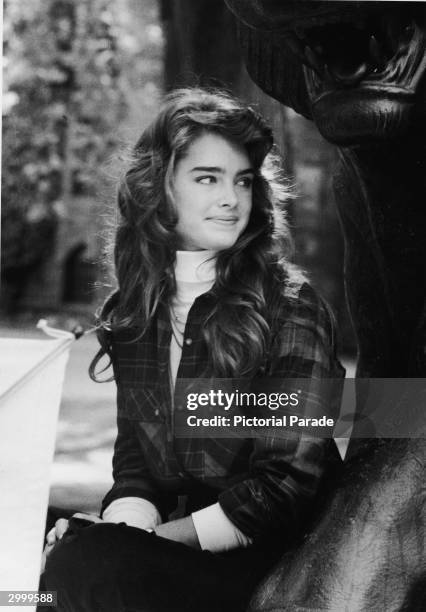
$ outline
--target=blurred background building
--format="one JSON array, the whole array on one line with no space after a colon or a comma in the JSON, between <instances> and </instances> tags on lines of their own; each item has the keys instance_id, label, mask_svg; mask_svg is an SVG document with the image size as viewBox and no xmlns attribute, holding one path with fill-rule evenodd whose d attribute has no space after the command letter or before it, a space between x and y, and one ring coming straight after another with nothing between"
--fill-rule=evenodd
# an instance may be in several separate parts
<instances>
[{"instance_id":1,"label":"blurred background building","mask_svg":"<svg viewBox=\"0 0 426 612\"><path fill-rule=\"evenodd\" d=\"M242 63L233 19L222 0L4 0L4 40L5 48L3 124L2 235L2 283L1 302L2 314L10 320L18 313L76 313L83 317L93 312L114 283L113 274L103 262L107 240L114 223L114 189L127 144L132 144L156 112L161 95L170 88L186 85L215 85L225 87L257 107L272 122L286 173L295 187L296 198L289 203L288 212L296 243L296 259L310 274L314 285L333 307L340 326L341 350L354 351L354 341L344 299L343 276L343 247L330 186L336 152L324 142L313 125L263 94L251 81Z\"/></svg>"}]
</instances>

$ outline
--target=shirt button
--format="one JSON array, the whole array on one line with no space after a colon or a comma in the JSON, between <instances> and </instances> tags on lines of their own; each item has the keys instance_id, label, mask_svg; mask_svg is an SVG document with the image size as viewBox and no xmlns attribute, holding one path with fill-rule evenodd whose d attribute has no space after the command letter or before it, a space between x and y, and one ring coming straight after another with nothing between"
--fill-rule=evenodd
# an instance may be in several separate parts
<instances>
[{"instance_id":1,"label":"shirt button","mask_svg":"<svg viewBox=\"0 0 426 612\"><path fill-rule=\"evenodd\" d=\"M178 472L179 477L184 477L184 476L183 472Z\"/></svg>"},{"instance_id":2,"label":"shirt button","mask_svg":"<svg viewBox=\"0 0 426 612\"><path fill-rule=\"evenodd\" d=\"M187 338L185 341L185 344L189 346L190 345L192 344L193 340L191 338Z\"/></svg>"},{"instance_id":3,"label":"shirt button","mask_svg":"<svg viewBox=\"0 0 426 612\"><path fill-rule=\"evenodd\" d=\"M159 416L159 410L157 407L154 412L155 416Z\"/></svg>"}]
</instances>

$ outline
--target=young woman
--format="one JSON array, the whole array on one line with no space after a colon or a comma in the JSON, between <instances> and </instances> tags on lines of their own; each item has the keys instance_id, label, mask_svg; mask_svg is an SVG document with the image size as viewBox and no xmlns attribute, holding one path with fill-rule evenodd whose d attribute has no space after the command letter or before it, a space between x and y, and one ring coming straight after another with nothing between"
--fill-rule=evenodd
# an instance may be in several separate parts
<instances>
[{"instance_id":1,"label":"young woman","mask_svg":"<svg viewBox=\"0 0 426 612\"><path fill-rule=\"evenodd\" d=\"M343 376L333 345L332 325L327 309L301 275L288 261L290 241L281 206L285 193L277 178L270 152L273 144L272 132L259 115L226 94L186 88L168 94L153 124L142 133L118 191L119 221L114 244L118 289L106 303L100 316L100 350L91 367L92 377L101 356L110 356L118 389L118 431L113 460L114 486L105 497L100 518L60 520L48 536L48 549L59 539L48 558L44 578L45 588L58 591L58 609L70 611L236 611L245 609L256 584L299 534L332 452L332 440L280 433L268 427L255 438L176 437L174 430L175 381L207 377L251 380L256 378L316 380ZM307 403L319 400L307 393Z\"/></svg>"}]
</instances>

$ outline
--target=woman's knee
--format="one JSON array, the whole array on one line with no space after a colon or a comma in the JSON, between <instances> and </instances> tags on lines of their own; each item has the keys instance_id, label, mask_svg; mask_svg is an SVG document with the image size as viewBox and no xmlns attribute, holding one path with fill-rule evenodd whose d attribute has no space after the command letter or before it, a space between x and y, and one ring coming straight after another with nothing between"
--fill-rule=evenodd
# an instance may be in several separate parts
<instances>
[{"instance_id":1,"label":"woman's knee","mask_svg":"<svg viewBox=\"0 0 426 612\"><path fill-rule=\"evenodd\" d=\"M46 568L47 573L52 570L68 573L83 572L89 572L91 576L101 567L105 570L108 563L115 559L114 550L119 542L119 526L110 524L97 524L81 527L74 525L70 521L70 527L59 542L55 546L47 559Z\"/></svg>"},{"instance_id":2,"label":"woman's knee","mask_svg":"<svg viewBox=\"0 0 426 612\"><path fill-rule=\"evenodd\" d=\"M95 609L90 602L98 598L99 589L100 585L112 585L116 582L118 557L115 544L119 539L119 526L108 524L96 524L80 528L75 527L68 530L63 537L55 546L48 558L43 576L43 580L47 590L57 591L58 609L75 611Z\"/></svg>"}]
</instances>

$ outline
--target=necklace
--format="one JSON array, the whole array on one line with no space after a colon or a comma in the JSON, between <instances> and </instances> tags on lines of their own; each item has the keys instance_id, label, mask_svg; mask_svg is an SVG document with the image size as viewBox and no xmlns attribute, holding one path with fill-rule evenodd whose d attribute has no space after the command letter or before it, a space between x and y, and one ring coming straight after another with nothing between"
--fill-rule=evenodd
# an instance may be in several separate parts
<instances>
[{"instance_id":1,"label":"necklace","mask_svg":"<svg viewBox=\"0 0 426 612\"><path fill-rule=\"evenodd\" d=\"M182 319L184 318L178 316L172 306L170 304L170 311L171 317L170 317L172 333L178 347L182 349L183 347L183 340L186 323L186 320ZM182 327L182 329L179 328Z\"/></svg>"},{"instance_id":2,"label":"necklace","mask_svg":"<svg viewBox=\"0 0 426 612\"><path fill-rule=\"evenodd\" d=\"M176 326L179 330L178 325L179 325L183 327L183 329L181 333L184 333L184 331L186 324L186 316L185 318L182 316L177 314L172 305L170 305L170 308L171 320Z\"/></svg>"},{"instance_id":3,"label":"necklace","mask_svg":"<svg viewBox=\"0 0 426 612\"><path fill-rule=\"evenodd\" d=\"M186 323L186 319L185 321L184 318L177 314L176 313L172 305L170 305L170 311L174 320L181 323Z\"/></svg>"}]
</instances>

